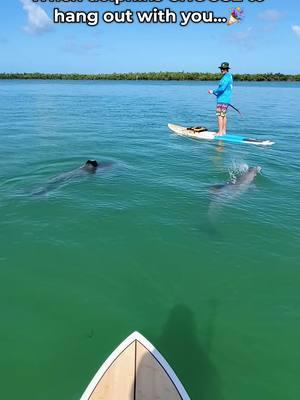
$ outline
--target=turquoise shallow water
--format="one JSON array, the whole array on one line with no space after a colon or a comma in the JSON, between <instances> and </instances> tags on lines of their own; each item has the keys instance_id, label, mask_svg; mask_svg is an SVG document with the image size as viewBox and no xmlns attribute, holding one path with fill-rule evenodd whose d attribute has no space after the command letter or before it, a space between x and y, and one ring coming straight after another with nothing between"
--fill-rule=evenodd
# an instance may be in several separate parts
<instances>
[{"instance_id":1,"label":"turquoise shallow water","mask_svg":"<svg viewBox=\"0 0 300 400\"><path fill-rule=\"evenodd\" d=\"M175 370L193 400L299 399L300 327L299 198L300 104L298 100L300 85L291 83L236 84L234 102L244 113L245 119L230 111L229 132L276 140L273 148L259 148L249 145L227 144L221 148L207 142L198 142L172 135L166 127L168 122L191 125L202 124L215 129L214 101L206 91L216 83L182 82L16 82L0 81L0 134L1 140L0 181L1 242L0 246L1 348L0 366L2 398L14 399L59 400L78 399L97 368L117 345L134 330L139 330L160 350ZM212 218L210 214L212 196L208 186L228 180L228 170L235 164L261 165L264 173L256 179L256 187L229 202L221 203ZM47 186L51 179L82 164L88 157L113 163L94 175L77 177L60 185ZM33 195L44 187L50 189L47 194Z\"/></svg>"}]
</instances>

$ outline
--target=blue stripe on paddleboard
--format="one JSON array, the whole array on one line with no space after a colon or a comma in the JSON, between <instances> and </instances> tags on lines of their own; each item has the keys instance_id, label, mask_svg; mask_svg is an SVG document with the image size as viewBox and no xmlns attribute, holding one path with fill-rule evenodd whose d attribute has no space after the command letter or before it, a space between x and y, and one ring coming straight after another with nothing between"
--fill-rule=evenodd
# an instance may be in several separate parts
<instances>
[{"instance_id":1,"label":"blue stripe on paddleboard","mask_svg":"<svg viewBox=\"0 0 300 400\"><path fill-rule=\"evenodd\" d=\"M221 136L215 136L214 139L215 140L231 142L240 143L244 143L245 140L247 140L247 138L243 136L235 135L225 134L227 135Z\"/></svg>"}]
</instances>

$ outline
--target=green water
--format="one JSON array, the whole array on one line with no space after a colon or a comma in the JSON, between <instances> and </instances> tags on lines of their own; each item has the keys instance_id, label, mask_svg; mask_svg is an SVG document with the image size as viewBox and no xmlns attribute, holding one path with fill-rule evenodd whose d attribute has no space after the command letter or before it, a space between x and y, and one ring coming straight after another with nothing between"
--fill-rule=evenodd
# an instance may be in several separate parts
<instances>
[{"instance_id":1,"label":"green water","mask_svg":"<svg viewBox=\"0 0 300 400\"><path fill-rule=\"evenodd\" d=\"M168 122L191 125L202 124L215 129L214 101L206 91L216 83L180 82L0 82L0 136L1 140L0 181L0 289L1 303L0 356L1 399L77 400L99 366L118 344L134 330L138 330L154 344L170 363L193 400L298 400L300 395L299 370L300 301L299 224L300 119L299 84L236 84L233 103L244 112L244 120L231 110L229 117L229 133L272 139L277 143L271 148L260 148L250 145L228 144L221 148L207 142L199 142L171 135L166 126ZM261 165L264 173L256 178L256 187L218 207L218 211L212 218L209 212L213 199L208 186L228 180L228 170L235 164ZM77 168L88 158L112 162L111 167L104 168L93 175L78 177L59 185L47 186L52 178ZM40 188L50 189L43 194L36 195Z\"/></svg>"}]
</instances>

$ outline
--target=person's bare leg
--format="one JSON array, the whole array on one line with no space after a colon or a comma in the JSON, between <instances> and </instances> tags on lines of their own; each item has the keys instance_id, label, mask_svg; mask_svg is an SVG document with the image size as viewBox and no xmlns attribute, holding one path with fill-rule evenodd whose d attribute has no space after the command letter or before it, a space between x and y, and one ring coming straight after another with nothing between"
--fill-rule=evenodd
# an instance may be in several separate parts
<instances>
[{"instance_id":1,"label":"person's bare leg","mask_svg":"<svg viewBox=\"0 0 300 400\"><path fill-rule=\"evenodd\" d=\"M223 119L223 125L222 134L225 135L226 135L227 129L227 117L226 115Z\"/></svg>"},{"instance_id":2,"label":"person's bare leg","mask_svg":"<svg viewBox=\"0 0 300 400\"><path fill-rule=\"evenodd\" d=\"M227 124L227 117L219 116L218 119L218 123L219 131L217 132L217 136L222 136L226 134Z\"/></svg>"},{"instance_id":3,"label":"person's bare leg","mask_svg":"<svg viewBox=\"0 0 300 400\"><path fill-rule=\"evenodd\" d=\"M223 134L222 131L223 133L223 120L224 118L220 116L218 116L218 129L217 136L219 136Z\"/></svg>"}]
</instances>

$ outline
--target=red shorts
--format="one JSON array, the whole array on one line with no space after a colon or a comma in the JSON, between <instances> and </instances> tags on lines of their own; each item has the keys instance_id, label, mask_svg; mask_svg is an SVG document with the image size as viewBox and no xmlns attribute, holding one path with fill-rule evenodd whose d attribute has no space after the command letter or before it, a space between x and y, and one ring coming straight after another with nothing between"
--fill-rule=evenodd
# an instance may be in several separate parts
<instances>
[{"instance_id":1,"label":"red shorts","mask_svg":"<svg viewBox=\"0 0 300 400\"><path fill-rule=\"evenodd\" d=\"M218 116L225 117L227 113L228 105L229 104L218 103L217 106L216 111L216 115Z\"/></svg>"}]
</instances>

